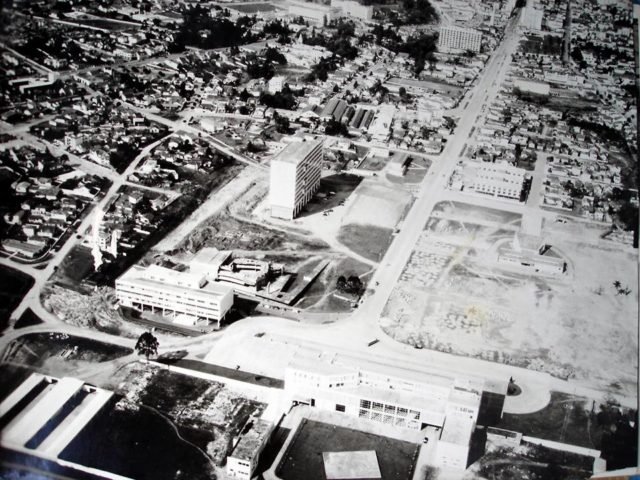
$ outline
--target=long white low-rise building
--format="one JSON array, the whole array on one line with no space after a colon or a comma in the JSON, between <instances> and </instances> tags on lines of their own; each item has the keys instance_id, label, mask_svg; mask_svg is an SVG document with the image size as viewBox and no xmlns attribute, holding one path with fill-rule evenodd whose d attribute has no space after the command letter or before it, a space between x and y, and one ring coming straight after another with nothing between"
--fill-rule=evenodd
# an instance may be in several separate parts
<instances>
[{"instance_id":1,"label":"long white low-rise building","mask_svg":"<svg viewBox=\"0 0 640 480\"><path fill-rule=\"evenodd\" d=\"M216 321L220 323L233 304L233 288L208 281L205 275L178 271L154 265L148 267L134 266L116 280L116 296L121 305L144 311L147 307L154 313L160 313L166 315L179 316L181 322L187 322L193 325Z\"/></svg>"},{"instance_id":2,"label":"long white low-rise building","mask_svg":"<svg viewBox=\"0 0 640 480\"><path fill-rule=\"evenodd\" d=\"M438 445L437 458L440 465L455 468L466 468L471 437L479 412L484 382L474 378L460 378L408 368L401 368L374 361L368 358L312 350L297 353L285 371L285 394L291 402L303 403L322 410L340 412L353 417L402 429L421 430L427 427L441 428L442 446Z\"/></svg>"}]
</instances>

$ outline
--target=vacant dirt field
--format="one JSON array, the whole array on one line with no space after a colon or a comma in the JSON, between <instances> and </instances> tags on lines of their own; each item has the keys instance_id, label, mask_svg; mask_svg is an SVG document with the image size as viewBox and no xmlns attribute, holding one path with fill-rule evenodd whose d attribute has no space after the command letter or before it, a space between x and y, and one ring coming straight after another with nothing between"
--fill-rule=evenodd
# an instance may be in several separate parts
<instances>
[{"instance_id":1,"label":"vacant dirt field","mask_svg":"<svg viewBox=\"0 0 640 480\"><path fill-rule=\"evenodd\" d=\"M367 178L354 193L356 197L349 207L343 218L343 224L354 224L373 225L382 228L389 228L393 229L403 217L411 201L411 195L407 192L400 189L385 185Z\"/></svg>"},{"instance_id":2,"label":"vacant dirt field","mask_svg":"<svg viewBox=\"0 0 640 480\"><path fill-rule=\"evenodd\" d=\"M443 212L431 218L386 306L381 325L388 334L402 342L467 356L473 356L551 373L561 378L574 378L588 385L622 395L635 395L637 347L637 309L638 301L636 260L637 252L607 243L585 227L585 235L579 235L580 226L574 225L565 233L550 217L541 235L567 263L567 273L553 276L539 274L526 269L512 269L495 262L495 245L512 245L517 219L492 212L481 212L475 207L469 210L468 223L463 221L459 207L455 212L457 219L452 222ZM624 292L618 294L617 281ZM484 225L473 224L480 218Z\"/></svg>"}]
</instances>

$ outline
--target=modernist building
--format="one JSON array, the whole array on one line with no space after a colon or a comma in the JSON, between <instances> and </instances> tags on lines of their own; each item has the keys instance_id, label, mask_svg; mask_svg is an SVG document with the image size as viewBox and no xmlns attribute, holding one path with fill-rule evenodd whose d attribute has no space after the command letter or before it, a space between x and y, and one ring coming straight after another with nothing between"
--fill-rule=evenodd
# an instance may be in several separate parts
<instances>
[{"instance_id":1,"label":"modernist building","mask_svg":"<svg viewBox=\"0 0 640 480\"><path fill-rule=\"evenodd\" d=\"M293 402L304 403L316 408L343 413L350 416L402 429L421 430L429 426L440 428L442 445L438 445L437 456L440 465L458 468L466 468L471 436L478 415L484 382L474 379L457 378L410 368L399 368L360 357L315 351L296 354L285 371L285 396Z\"/></svg>"},{"instance_id":2,"label":"modernist building","mask_svg":"<svg viewBox=\"0 0 640 480\"><path fill-rule=\"evenodd\" d=\"M331 0L331 6L334 7L339 8L343 16L349 17L353 17L358 18L362 20L371 20L373 17L373 6L366 6L354 0Z\"/></svg>"},{"instance_id":3,"label":"modernist building","mask_svg":"<svg viewBox=\"0 0 640 480\"><path fill-rule=\"evenodd\" d=\"M484 162L477 167L474 175L469 185L475 192L491 196L509 199L520 200L523 188L526 173L524 169L513 166L505 162L494 163Z\"/></svg>"},{"instance_id":4,"label":"modernist building","mask_svg":"<svg viewBox=\"0 0 640 480\"><path fill-rule=\"evenodd\" d=\"M297 2L290 2L289 7L289 15L295 17L301 17L305 20L318 25L322 25L326 22L331 22L332 20L340 17L340 10L334 7L324 5L315 3Z\"/></svg>"},{"instance_id":5,"label":"modernist building","mask_svg":"<svg viewBox=\"0 0 640 480\"><path fill-rule=\"evenodd\" d=\"M245 292L250 291L254 292L264 287L270 280L284 273L284 265L248 258L232 258L232 251L220 251L214 248L204 248L199 251L189 264L190 272L196 274L205 276L209 281L225 282L235 286L244 287L239 290Z\"/></svg>"},{"instance_id":6,"label":"modernist building","mask_svg":"<svg viewBox=\"0 0 640 480\"><path fill-rule=\"evenodd\" d=\"M528 29L535 30L542 30L542 22L544 14L544 10L533 7L533 5L527 5L522 11L520 19L520 25Z\"/></svg>"},{"instance_id":7,"label":"modernist building","mask_svg":"<svg viewBox=\"0 0 640 480\"><path fill-rule=\"evenodd\" d=\"M141 310L150 309L152 313L160 312L164 315L179 316L181 323L198 324L207 324L214 320L220 323L233 304L233 291L230 287L210 282L203 275L177 271L155 265L147 267L133 266L116 280L116 296L121 305Z\"/></svg>"},{"instance_id":8,"label":"modernist building","mask_svg":"<svg viewBox=\"0 0 640 480\"><path fill-rule=\"evenodd\" d=\"M441 26L439 34L438 45L439 49L446 52L465 51L469 50L475 52L479 52L481 48L482 36L481 32L471 29L451 25L447 26Z\"/></svg>"},{"instance_id":9,"label":"modernist building","mask_svg":"<svg viewBox=\"0 0 640 480\"><path fill-rule=\"evenodd\" d=\"M269 81L267 85L268 91L273 94L280 92L283 89L286 82L286 77L282 76L273 76Z\"/></svg>"},{"instance_id":10,"label":"modernist building","mask_svg":"<svg viewBox=\"0 0 640 480\"><path fill-rule=\"evenodd\" d=\"M271 216L286 219L294 219L303 207L309 202L320 185L323 149L322 141L314 140L291 143L272 160L270 170L270 194Z\"/></svg>"}]
</instances>

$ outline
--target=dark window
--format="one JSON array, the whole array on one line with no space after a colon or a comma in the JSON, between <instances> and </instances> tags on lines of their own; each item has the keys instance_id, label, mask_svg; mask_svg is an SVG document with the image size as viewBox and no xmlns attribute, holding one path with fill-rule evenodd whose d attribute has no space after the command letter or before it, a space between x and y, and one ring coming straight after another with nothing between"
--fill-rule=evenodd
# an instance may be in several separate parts
<instances>
[{"instance_id":1,"label":"dark window","mask_svg":"<svg viewBox=\"0 0 640 480\"><path fill-rule=\"evenodd\" d=\"M336 411L341 412L345 412L345 406L340 404L336 404L335 409Z\"/></svg>"}]
</instances>

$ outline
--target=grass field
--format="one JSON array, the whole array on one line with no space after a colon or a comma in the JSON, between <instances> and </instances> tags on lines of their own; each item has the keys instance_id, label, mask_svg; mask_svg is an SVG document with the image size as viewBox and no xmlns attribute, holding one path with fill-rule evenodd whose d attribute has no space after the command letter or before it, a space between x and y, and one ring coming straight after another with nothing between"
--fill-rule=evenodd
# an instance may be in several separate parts
<instances>
[{"instance_id":1,"label":"grass field","mask_svg":"<svg viewBox=\"0 0 640 480\"><path fill-rule=\"evenodd\" d=\"M3 360L41 368L50 359L56 357L64 358L64 361L101 362L112 360L132 353L131 349L126 348L111 344L107 344L90 339L55 333L31 333L22 336L11 343L5 351Z\"/></svg>"},{"instance_id":2,"label":"grass field","mask_svg":"<svg viewBox=\"0 0 640 480\"><path fill-rule=\"evenodd\" d=\"M301 424L276 470L276 474L283 480L325 480L322 452L346 452L351 451L374 450L376 453L382 478L386 480L411 480L419 445L359 431L308 420Z\"/></svg>"},{"instance_id":3,"label":"grass field","mask_svg":"<svg viewBox=\"0 0 640 480\"><path fill-rule=\"evenodd\" d=\"M112 386L116 391L126 395L129 402L143 405L165 416L174 426L183 438L197 447L208 455L214 463L220 464L227 455L231 438L238 433L251 415L261 413L264 408L263 404L245 398L226 389L223 384L141 364L133 364L120 371L116 377L108 380L117 384Z\"/></svg>"},{"instance_id":4,"label":"grass field","mask_svg":"<svg viewBox=\"0 0 640 480\"><path fill-rule=\"evenodd\" d=\"M0 331L2 331L7 327L11 314L34 283L33 278L17 270L4 266L0 265Z\"/></svg>"},{"instance_id":5,"label":"grass field","mask_svg":"<svg viewBox=\"0 0 640 480\"><path fill-rule=\"evenodd\" d=\"M85 428L71 442L60 455L62 459L101 469L131 478L167 480L184 479L204 480L214 478L212 465L206 455L193 445L179 437L174 425L159 413L149 408L132 406L122 399L116 406L106 409L97 414Z\"/></svg>"},{"instance_id":6,"label":"grass field","mask_svg":"<svg viewBox=\"0 0 640 480\"><path fill-rule=\"evenodd\" d=\"M392 241L393 229L380 227L372 225L348 224L341 227L338 236L338 241L356 253L370 260L378 262L382 259Z\"/></svg>"},{"instance_id":7,"label":"grass field","mask_svg":"<svg viewBox=\"0 0 640 480\"><path fill-rule=\"evenodd\" d=\"M77 245L72 249L64 259L52 277L53 282L65 288L68 288L82 293L86 293L87 287L83 288L82 283L84 279L94 272L94 259L89 248L81 245Z\"/></svg>"}]
</instances>

